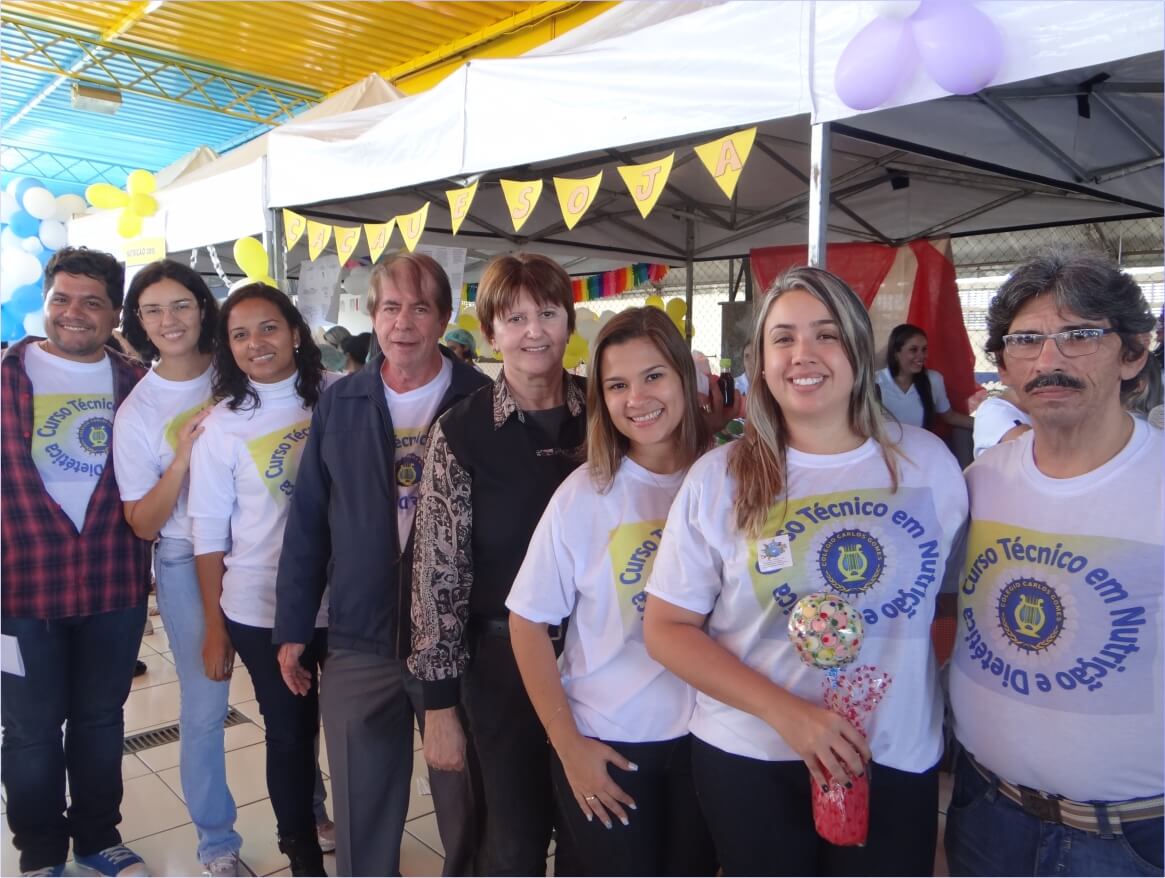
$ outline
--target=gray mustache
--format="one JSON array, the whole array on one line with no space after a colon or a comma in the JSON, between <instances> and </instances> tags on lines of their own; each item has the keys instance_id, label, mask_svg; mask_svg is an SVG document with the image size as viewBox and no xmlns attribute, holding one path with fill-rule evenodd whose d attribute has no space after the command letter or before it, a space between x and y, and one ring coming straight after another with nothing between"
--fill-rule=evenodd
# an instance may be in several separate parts
<instances>
[{"instance_id":1,"label":"gray mustache","mask_svg":"<svg viewBox=\"0 0 1165 878\"><path fill-rule=\"evenodd\" d=\"M1042 387L1063 387L1084 390L1084 384L1080 380L1061 372L1050 372L1037 377L1023 387L1025 392L1030 392Z\"/></svg>"}]
</instances>

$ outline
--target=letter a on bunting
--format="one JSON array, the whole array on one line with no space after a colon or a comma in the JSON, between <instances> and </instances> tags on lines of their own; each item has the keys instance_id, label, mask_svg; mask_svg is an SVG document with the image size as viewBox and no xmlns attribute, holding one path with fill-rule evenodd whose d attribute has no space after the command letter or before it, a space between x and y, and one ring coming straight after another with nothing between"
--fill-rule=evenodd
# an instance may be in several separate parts
<instances>
[{"instance_id":1,"label":"letter a on bunting","mask_svg":"<svg viewBox=\"0 0 1165 878\"><path fill-rule=\"evenodd\" d=\"M532 213L543 188L543 181L539 179L528 181L515 181L503 179L500 182L509 211L515 232L519 231Z\"/></svg>"},{"instance_id":2,"label":"letter a on bunting","mask_svg":"<svg viewBox=\"0 0 1165 878\"><path fill-rule=\"evenodd\" d=\"M309 253L309 259L313 261L321 254L331 238L333 226L308 220L306 225Z\"/></svg>"},{"instance_id":3,"label":"letter a on bunting","mask_svg":"<svg viewBox=\"0 0 1165 878\"><path fill-rule=\"evenodd\" d=\"M663 158L647 163L637 165L621 166L617 168L641 216L646 219L654 208L659 197L666 185L674 160L674 152Z\"/></svg>"},{"instance_id":4,"label":"letter a on bunting","mask_svg":"<svg viewBox=\"0 0 1165 878\"><path fill-rule=\"evenodd\" d=\"M756 128L755 127L723 137L713 142L695 147L695 152L727 197L732 198L743 167L749 156L756 134Z\"/></svg>"},{"instance_id":5,"label":"letter a on bunting","mask_svg":"<svg viewBox=\"0 0 1165 878\"><path fill-rule=\"evenodd\" d=\"M601 170L595 177L578 179L554 177L553 180L564 221L568 229L573 229L592 204L599 190L603 174Z\"/></svg>"}]
</instances>

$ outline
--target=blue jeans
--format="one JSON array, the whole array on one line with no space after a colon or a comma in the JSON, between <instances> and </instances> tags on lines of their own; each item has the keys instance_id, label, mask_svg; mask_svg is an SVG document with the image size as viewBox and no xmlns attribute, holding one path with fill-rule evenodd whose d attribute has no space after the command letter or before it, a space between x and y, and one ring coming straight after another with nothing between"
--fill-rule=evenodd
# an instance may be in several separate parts
<instances>
[{"instance_id":1,"label":"blue jeans","mask_svg":"<svg viewBox=\"0 0 1165 878\"><path fill-rule=\"evenodd\" d=\"M204 613L194 562L192 545L188 540L165 538L158 542L155 557L155 571L158 604L178 674L180 695L180 775L184 798L198 837L198 859L205 864L221 855L240 851L242 839L234 829L236 806L227 784L225 766L224 723L228 708L229 681L212 681L205 674L202 653L205 628Z\"/></svg>"},{"instance_id":2,"label":"blue jeans","mask_svg":"<svg viewBox=\"0 0 1165 878\"><path fill-rule=\"evenodd\" d=\"M29 871L65 863L72 837L75 855L91 855L122 841L118 829L123 788L121 771L124 724L123 706L129 692L146 616L146 603L136 607L89 616L52 620L5 617L0 621L3 633L18 638L26 676L4 675L0 696L3 736L0 752L0 772L7 796L7 816L15 847L20 851L20 871ZM66 810L66 774L72 798Z\"/></svg>"},{"instance_id":3,"label":"blue jeans","mask_svg":"<svg viewBox=\"0 0 1165 878\"><path fill-rule=\"evenodd\" d=\"M951 876L1031 875L1036 876L1162 876L1163 820L1159 818L1121 824L1120 833L1108 838L1059 824L1041 821L1004 796L973 767L964 753L960 753L955 773L955 787L946 820L945 844Z\"/></svg>"}]
</instances>

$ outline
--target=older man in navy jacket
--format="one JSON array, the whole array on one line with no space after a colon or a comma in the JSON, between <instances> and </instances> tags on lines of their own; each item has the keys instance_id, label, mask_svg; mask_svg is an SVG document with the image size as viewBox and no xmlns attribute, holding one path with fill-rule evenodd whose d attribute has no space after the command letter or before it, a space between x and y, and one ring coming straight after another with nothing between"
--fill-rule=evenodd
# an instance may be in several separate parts
<instances>
[{"instance_id":1,"label":"older man in navy jacket","mask_svg":"<svg viewBox=\"0 0 1165 878\"><path fill-rule=\"evenodd\" d=\"M306 693L311 677L299 661L326 587L329 591L329 648L321 680L321 708L331 771L337 833L337 872L343 875L399 875L399 852L408 804L413 752L413 719L424 715L420 684L404 667L409 648L412 525L430 425L441 412L489 381L485 376L450 356L438 343L451 315L451 289L443 269L427 255L403 254L374 268L367 303L382 354L331 388L316 407L300 466L279 564L275 629L284 678L293 692ZM444 874L473 874L472 786L468 772L433 772L431 779L439 830L446 854Z\"/></svg>"}]
</instances>

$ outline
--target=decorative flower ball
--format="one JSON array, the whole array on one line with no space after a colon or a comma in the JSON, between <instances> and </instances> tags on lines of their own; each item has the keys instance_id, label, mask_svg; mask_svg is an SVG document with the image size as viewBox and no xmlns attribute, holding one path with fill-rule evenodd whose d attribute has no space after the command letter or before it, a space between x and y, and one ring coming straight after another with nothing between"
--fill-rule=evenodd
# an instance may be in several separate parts
<instances>
[{"instance_id":1,"label":"decorative flower ball","mask_svg":"<svg viewBox=\"0 0 1165 878\"><path fill-rule=\"evenodd\" d=\"M823 593L813 593L802 598L797 602L789 616L788 629L790 639L802 660L813 667L826 670L843 666L854 661L858 656L863 639L863 624L859 612L841 597Z\"/></svg>"}]
</instances>

